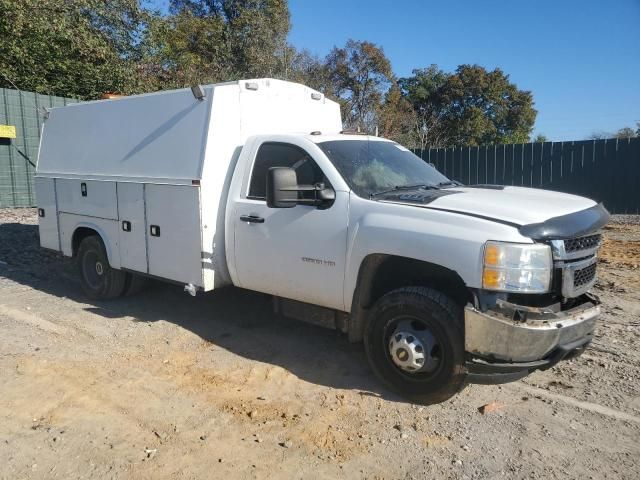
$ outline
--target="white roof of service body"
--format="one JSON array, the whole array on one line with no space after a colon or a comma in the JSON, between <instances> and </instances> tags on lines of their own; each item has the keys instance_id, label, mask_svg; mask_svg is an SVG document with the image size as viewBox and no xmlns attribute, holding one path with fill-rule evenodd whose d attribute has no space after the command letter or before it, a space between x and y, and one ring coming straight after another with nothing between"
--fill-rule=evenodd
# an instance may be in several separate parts
<instances>
[{"instance_id":1,"label":"white roof of service body","mask_svg":"<svg viewBox=\"0 0 640 480\"><path fill-rule=\"evenodd\" d=\"M195 98L190 88L139 95L110 100L87 102L51 109L43 130L37 169L37 176L74 177L142 181L146 179L169 183L178 180L200 179L208 162L230 162L235 151L243 145L248 136L260 134L302 133L307 134L312 131L338 132L342 128L338 103L325 98L322 94L303 85L274 79L256 79L204 86L205 98L201 101Z\"/></svg>"}]
</instances>

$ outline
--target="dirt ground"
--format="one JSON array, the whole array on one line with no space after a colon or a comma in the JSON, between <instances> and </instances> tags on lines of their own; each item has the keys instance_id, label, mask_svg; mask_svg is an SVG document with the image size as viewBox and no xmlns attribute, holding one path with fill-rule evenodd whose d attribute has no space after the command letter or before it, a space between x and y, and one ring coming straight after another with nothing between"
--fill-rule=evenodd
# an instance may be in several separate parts
<instances>
[{"instance_id":1,"label":"dirt ground","mask_svg":"<svg viewBox=\"0 0 640 480\"><path fill-rule=\"evenodd\" d=\"M447 403L428 407L415 406L381 388L369 370L362 347L333 332L299 322L273 317L269 297L233 288L191 298L180 287L156 283L141 294L111 302L89 302L81 295L73 263L38 248L36 212L25 210L0 210L0 479L43 478L378 478L562 478L589 479L640 478L640 223L637 217L622 218L608 226L596 292L603 299L603 313L593 346L579 358L505 386L470 386ZM477 408L496 401L498 409L482 415Z\"/></svg>"}]
</instances>

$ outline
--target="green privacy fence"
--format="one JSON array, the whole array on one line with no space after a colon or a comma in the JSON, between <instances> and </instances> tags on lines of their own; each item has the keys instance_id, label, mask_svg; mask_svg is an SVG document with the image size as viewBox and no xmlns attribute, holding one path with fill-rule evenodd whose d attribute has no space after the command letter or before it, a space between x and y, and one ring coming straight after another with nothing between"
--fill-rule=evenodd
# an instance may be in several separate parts
<instances>
[{"instance_id":1,"label":"green privacy fence","mask_svg":"<svg viewBox=\"0 0 640 480\"><path fill-rule=\"evenodd\" d=\"M432 164L448 177L466 184L492 184L521 186L554 190L588 197L603 203L611 213L630 214L640 214L640 137L628 139L611 139L480 146L472 147L454 147L414 151L422 159Z\"/></svg>"},{"instance_id":2,"label":"green privacy fence","mask_svg":"<svg viewBox=\"0 0 640 480\"><path fill-rule=\"evenodd\" d=\"M0 88L0 125L8 125L15 126L16 138L0 138L0 207L26 207L35 205L35 196L33 186L33 179L37 157L41 128L44 117L45 108L56 107L78 102L79 100Z\"/></svg>"}]
</instances>

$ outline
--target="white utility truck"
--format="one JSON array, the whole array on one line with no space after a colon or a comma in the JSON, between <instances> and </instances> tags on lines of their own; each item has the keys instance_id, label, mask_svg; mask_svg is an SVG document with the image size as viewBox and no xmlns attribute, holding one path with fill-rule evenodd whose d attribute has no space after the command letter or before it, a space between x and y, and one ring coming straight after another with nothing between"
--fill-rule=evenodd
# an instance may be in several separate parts
<instances>
[{"instance_id":1,"label":"white utility truck","mask_svg":"<svg viewBox=\"0 0 640 480\"><path fill-rule=\"evenodd\" d=\"M591 340L599 308L597 298L587 292L595 282L600 230L610 217L603 206L585 198L550 191L490 185L465 186L450 180L401 145L381 138L343 133L338 104L302 85L270 79L256 79L51 108L44 126L37 167L36 184L41 245L77 258L83 289L91 299L115 298L135 289L141 277L150 276L182 284L191 295L230 285L272 294L279 313L343 331L353 341L363 341L372 369L386 385L420 403L434 403L450 397L468 382L495 383L511 381L580 353Z\"/></svg>"}]
</instances>

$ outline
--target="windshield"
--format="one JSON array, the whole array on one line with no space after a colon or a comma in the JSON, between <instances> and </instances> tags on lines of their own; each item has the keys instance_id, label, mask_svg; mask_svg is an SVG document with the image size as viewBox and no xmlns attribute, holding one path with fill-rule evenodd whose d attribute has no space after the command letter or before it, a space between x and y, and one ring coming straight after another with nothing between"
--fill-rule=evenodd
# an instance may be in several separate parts
<instances>
[{"instance_id":1,"label":"windshield","mask_svg":"<svg viewBox=\"0 0 640 480\"><path fill-rule=\"evenodd\" d=\"M318 145L332 162L355 193L360 196L368 198L372 195L383 191L409 185L436 185L449 182L449 179L440 173L433 167L399 144L385 141L363 139L361 140L344 140L320 142Z\"/></svg>"}]
</instances>

